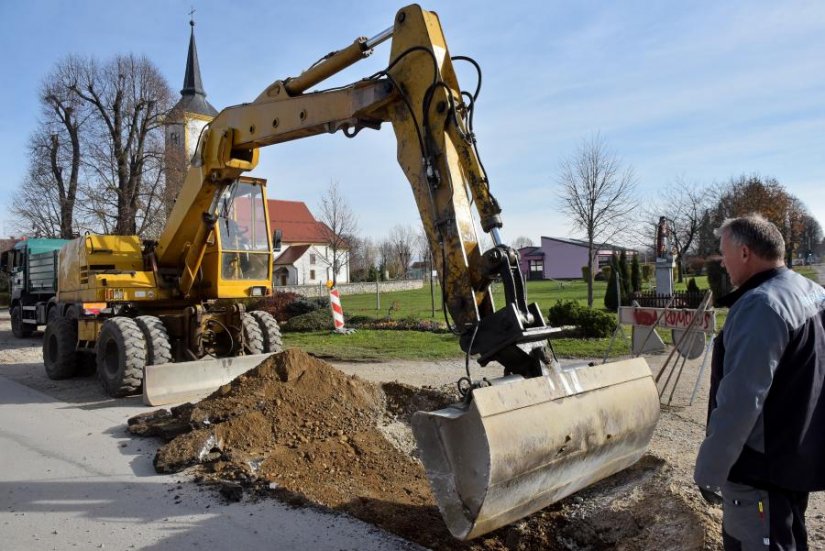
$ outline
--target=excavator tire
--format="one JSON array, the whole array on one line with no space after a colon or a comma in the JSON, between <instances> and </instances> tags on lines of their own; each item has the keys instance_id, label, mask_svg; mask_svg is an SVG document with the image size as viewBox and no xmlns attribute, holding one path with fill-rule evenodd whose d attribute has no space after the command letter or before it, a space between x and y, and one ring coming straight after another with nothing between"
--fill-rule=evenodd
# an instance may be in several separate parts
<instances>
[{"instance_id":1,"label":"excavator tire","mask_svg":"<svg viewBox=\"0 0 825 551\"><path fill-rule=\"evenodd\" d=\"M158 317L152 316L138 316L134 320L143 333L146 343L147 350L146 355L146 365L159 365L172 362L171 343L166 329L163 323Z\"/></svg>"},{"instance_id":2,"label":"excavator tire","mask_svg":"<svg viewBox=\"0 0 825 551\"><path fill-rule=\"evenodd\" d=\"M146 363L147 349L146 340L142 331L134 319L118 316L107 320L102 326L97 343L97 370L98 378L107 394L112 397L121 397L140 392L143 376L143 369Z\"/></svg>"},{"instance_id":3,"label":"excavator tire","mask_svg":"<svg viewBox=\"0 0 825 551\"><path fill-rule=\"evenodd\" d=\"M43 341L43 356L46 373L49 378L55 380L71 378L77 373L77 332L76 325L69 320L63 318L54 320L47 325Z\"/></svg>"},{"instance_id":4,"label":"excavator tire","mask_svg":"<svg viewBox=\"0 0 825 551\"><path fill-rule=\"evenodd\" d=\"M273 316L267 312L263 311L255 311L250 313L257 321L263 334L264 342L264 353L277 353L283 351L283 345L282 338L279 326L277 322Z\"/></svg>"},{"instance_id":5,"label":"excavator tire","mask_svg":"<svg viewBox=\"0 0 825 551\"><path fill-rule=\"evenodd\" d=\"M265 342L263 333L257 319L249 313L242 314L242 320L244 347L244 352L248 354L260 354L264 353Z\"/></svg>"},{"instance_id":6,"label":"excavator tire","mask_svg":"<svg viewBox=\"0 0 825 551\"><path fill-rule=\"evenodd\" d=\"M53 305L48 309L47 318L47 323L51 323L55 319L62 317L58 305Z\"/></svg>"},{"instance_id":7,"label":"excavator tire","mask_svg":"<svg viewBox=\"0 0 825 551\"><path fill-rule=\"evenodd\" d=\"M10 315L13 335L18 338L26 338L31 336L34 330L22 322L22 306L18 305L11 309Z\"/></svg>"}]
</instances>

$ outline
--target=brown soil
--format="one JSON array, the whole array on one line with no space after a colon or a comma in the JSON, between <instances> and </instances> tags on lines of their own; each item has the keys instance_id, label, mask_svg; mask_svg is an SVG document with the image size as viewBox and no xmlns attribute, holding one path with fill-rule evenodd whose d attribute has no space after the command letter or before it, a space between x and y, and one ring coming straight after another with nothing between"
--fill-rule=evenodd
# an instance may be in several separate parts
<instances>
[{"instance_id":1,"label":"brown soil","mask_svg":"<svg viewBox=\"0 0 825 551\"><path fill-rule=\"evenodd\" d=\"M463 545L451 538L443 524L420 462L416 459L408 421L413 411L436 409L454 400L450 393L431 389L418 389L396 383L379 385L348 375L298 350L289 350L272 358L198 403L138 416L129 421L132 433L172 438L157 454L154 465L159 472L176 472L195 465L201 482L216 485L227 500L272 496L296 505L311 505L344 512L431 549L527 550L532 549L718 549L718 519L709 517L671 478L671 469L664 459L648 454L635 466L515 524Z\"/></svg>"}]
</instances>

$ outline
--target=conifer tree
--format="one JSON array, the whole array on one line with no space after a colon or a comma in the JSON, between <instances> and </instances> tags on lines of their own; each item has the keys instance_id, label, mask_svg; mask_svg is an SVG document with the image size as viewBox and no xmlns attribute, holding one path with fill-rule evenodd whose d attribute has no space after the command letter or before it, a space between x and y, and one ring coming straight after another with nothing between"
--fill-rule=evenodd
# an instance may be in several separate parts
<instances>
[{"instance_id":1,"label":"conifer tree","mask_svg":"<svg viewBox=\"0 0 825 551\"><path fill-rule=\"evenodd\" d=\"M620 269L618 256L614 253L611 259L611 266L610 275L608 279L607 287L604 299L604 303L606 308L611 311L617 311L619 305L619 301L617 285L617 276Z\"/></svg>"}]
</instances>

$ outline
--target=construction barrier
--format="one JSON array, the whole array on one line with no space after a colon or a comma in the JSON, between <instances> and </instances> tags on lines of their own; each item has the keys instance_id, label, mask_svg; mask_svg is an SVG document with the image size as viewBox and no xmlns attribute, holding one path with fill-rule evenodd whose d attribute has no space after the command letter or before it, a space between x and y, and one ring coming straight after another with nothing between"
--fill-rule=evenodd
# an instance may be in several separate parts
<instances>
[{"instance_id":1,"label":"construction barrier","mask_svg":"<svg viewBox=\"0 0 825 551\"><path fill-rule=\"evenodd\" d=\"M345 333L343 334L354 332L354 330L345 328L344 314L340 298L340 292L329 282L327 285L329 289L330 306L333 319L334 329L335 333Z\"/></svg>"}]
</instances>

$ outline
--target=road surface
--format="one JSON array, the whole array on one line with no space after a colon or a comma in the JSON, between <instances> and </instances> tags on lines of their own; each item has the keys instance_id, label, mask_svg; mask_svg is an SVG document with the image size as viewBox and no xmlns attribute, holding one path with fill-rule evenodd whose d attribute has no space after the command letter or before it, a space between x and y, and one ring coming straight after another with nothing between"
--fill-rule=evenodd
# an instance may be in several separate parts
<instances>
[{"instance_id":1,"label":"road surface","mask_svg":"<svg viewBox=\"0 0 825 551\"><path fill-rule=\"evenodd\" d=\"M215 490L191 484L185 475L163 476L155 474L152 462L159 440L136 438L126 432L126 419L147 410L137 398L111 400L104 395L93 377L60 381L47 380L40 358L41 334L27 339L15 339L11 333L7 310L0 310L0 550L132 549L177 550L190 548L222 550L226 549L387 550L418 548L356 519L311 509L293 509L274 500L225 504Z\"/></svg>"}]
</instances>

